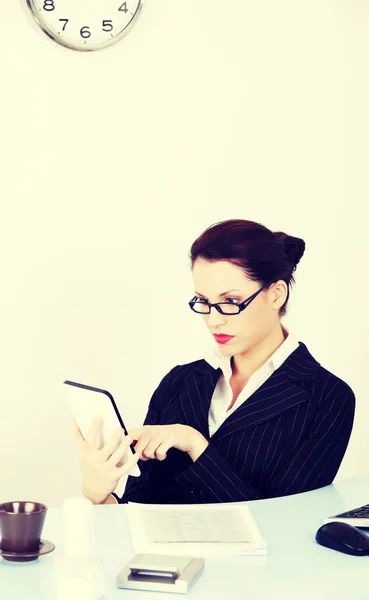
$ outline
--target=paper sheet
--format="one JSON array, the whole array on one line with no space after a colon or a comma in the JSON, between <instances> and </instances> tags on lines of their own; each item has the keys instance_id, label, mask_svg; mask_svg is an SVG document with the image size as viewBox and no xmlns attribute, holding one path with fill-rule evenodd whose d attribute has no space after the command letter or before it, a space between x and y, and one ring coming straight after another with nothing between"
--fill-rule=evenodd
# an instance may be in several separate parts
<instances>
[{"instance_id":1,"label":"paper sheet","mask_svg":"<svg viewBox=\"0 0 369 600\"><path fill-rule=\"evenodd\" d=\"M201 555L202 554L267 554L267 545L261 535L247 506L239 504L181 505L152 505L133 503L128 503L126 510L136 552L140 552Z\"/></svg>"},{"instance_id":2,"label":"paper sheet","mask_svg":"<svg viewBox=\"0 0 369 600\"><path fill-rule=\"evenodd\" d=\"M188 511L184 510L176 511L172 511L160 513L158 519L158 512L149 508L141 512L148 539L150 543L191 542L215 542L219 543L226 542L230 543L249 542L252 537L250 532L242 515L231 509L218 513L210 512L208 513L201 510Z\"/></svg>"}]
</instances>

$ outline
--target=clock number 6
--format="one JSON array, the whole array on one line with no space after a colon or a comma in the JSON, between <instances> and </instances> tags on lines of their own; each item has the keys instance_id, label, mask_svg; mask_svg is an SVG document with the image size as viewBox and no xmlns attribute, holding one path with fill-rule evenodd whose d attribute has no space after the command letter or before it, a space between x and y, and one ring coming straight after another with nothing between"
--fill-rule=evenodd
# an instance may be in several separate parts
<instances>
[{"instance_id":1,"label":"clock number 6","mask_svg":"<svg viewBox=\"0 0 369 600\"><path fill-rule=\"evenodd\" d=\"M103 20L102 23L102 30L106 32L109 32L113 30L113 25L111 20Z\"/></svg>"},{"instance_id":2,"label":"clock number 6","mask_svg":"<svg viewBox=\"0 0 369 600\"><path fill-rule=\"evenodd\" d=\"M44 0L43 9L43 10L48 11L52 11L55 9L54 0Z\"/></svg>"},{"instance_id":3,"label":"clock number 6","mask_svg":"<svg viewBox=\"0 0 369 600\"><path fill-rule=\"evenodd\" d=\"M81 37L85 38L86 39L90 37L91 36L91 32L90 31L89 26L85 26L81 28L80 33Z\"/></svg>"}]
</instances>

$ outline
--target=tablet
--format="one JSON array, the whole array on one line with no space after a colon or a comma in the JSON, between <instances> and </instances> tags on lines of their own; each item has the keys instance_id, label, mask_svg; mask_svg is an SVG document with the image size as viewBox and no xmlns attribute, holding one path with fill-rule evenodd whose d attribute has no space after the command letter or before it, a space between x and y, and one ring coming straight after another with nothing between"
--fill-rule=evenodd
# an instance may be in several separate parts
<instances>
[{"instance_id":1,"label":"tablet","mask_svg":"<svg viewBox=\"0 0 369 600\"><path fill-rule=\"evenodd\" d=\"M119 441L119 444L122 440L124 435L127 435L127 431L113 397L108 391L72 381L66 380L64 390L68 404L83 436L86 438L88 430L93 420L96 416L100 416L104 419L97 437L96 444L98 450L102 448L109 437L119 426L123 428L122 436ZM129 460L131 453L135 453L134 447L131 444L117 465L120 466ZM138 476L142 473L136 463L127 473L133 476Z\"/></svg>"}]
</instances>

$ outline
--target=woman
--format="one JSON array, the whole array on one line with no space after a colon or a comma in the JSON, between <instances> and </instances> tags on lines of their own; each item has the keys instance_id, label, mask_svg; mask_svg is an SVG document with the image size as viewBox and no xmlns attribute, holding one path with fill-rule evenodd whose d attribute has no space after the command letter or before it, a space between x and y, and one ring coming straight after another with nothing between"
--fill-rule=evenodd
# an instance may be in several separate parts
<instances>
[{"instance_id":1,"label":"woman","mask_svg":"<svg viewBox=\"0 0 369 600\"><path fill-rule=\"evenodd\" d=\"M174 367L162 380L152 396L144 425L130 432L117 450L114 435L102 450L96 450L93 444L101 423L94 421L85 442L76 426L75 434L79 447L83 481L83 493L95 503L124 503L130 501L149 503L187 503L243 501L294 494L325 486L333 481L344 456L352 430L356 399L349 385L320 365L302 342L298 342L281 324L281 317L285 314L294 271L304 252L304 240L280 232L274 233L259 223L235 219L217 223L206 230L191 246L191 263L195 294L189 304L192 310L201 316L216 343L214 352L205 355L203 359ZM132 439L140 462L141 477L129 477L122 499L112 493L120 477L129 470L131 465L115 466Z\"/></svg>"}]
</instances>

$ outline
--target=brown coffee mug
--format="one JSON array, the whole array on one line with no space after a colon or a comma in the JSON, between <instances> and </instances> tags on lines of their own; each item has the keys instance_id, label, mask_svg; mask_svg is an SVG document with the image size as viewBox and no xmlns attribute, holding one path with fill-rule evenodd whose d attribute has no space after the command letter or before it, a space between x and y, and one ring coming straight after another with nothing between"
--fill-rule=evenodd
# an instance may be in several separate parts
<instances>
[{"instance_id":1,"label":"brown coffee mug","mask_svg":"<svg viewBox=\"0 0 369 600\"><path fill-rule=\"evenodd\" d=\"M29 553L38 551L40 547L40 543L41 535L46 515L47 506L41 503L26 501L14 501L0 504L0 534L2 539L0 544L1 550L8 552Z\"/></svg>"}]
</instances>

